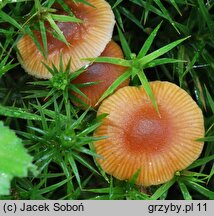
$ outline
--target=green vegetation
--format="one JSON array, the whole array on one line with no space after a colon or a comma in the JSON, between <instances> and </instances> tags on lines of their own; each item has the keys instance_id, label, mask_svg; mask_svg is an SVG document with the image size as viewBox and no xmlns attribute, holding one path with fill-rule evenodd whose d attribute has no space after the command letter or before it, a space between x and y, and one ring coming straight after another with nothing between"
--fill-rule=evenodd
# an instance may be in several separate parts
<instances>
[{"instance_id":1,"label":"green vegetation","mask_svg":"<svg viewBox=\"0 0 214 216\"><path fill-rule=\"evenodd\" d=\"M120 181L104 173L96 162L95 158L100 156L94 151L92 143L105 137L93 137L93 132L101 123L103 116L96 117L96 110L90 109L84 111L70 103L71 91L85 96L81 91L82 85L70 84L70 82L83 72L84 67L72 74L69 74L69 63L63 74L59 73L54 65L47 68L53 76L51 80L39 80L27 74L18 61L16 43L24 33L31 36L43 56L47 55L47 40L44 22L48 22L57 38L65 43L68 43L56 24L59 21L80 22L67 7L63 0L36 1L22 0L13 1L5 0L0 3L0 166L0 199L147 199L214 199L214 93L213 89L214 81L214 59L212 52L214 45L214 2L199 0L172 0L168 1L154 0L108 0L114 11L117 23L113 36L114 40L120 44L125 55L125 59L101 57L89 60L94 62L106 62L126 66L128 70L113 83L100 99L101 101L113 92L117 86L129 77L131 77L130 85L143 85L157 110L157 106L148 82L154 80L165 80L175 83L187 91L202 109L204 115L206 132L205 137L201 137L199 141L205 141L204 149L200 158L183 171L177 172L172 180L164 184L147 188L134 185L138 173L129 181ZM59 2L68 15L57 15L52 7L55 2ZM43 45L42 47L32 33L32 29L40 29ZM63 71L62 60L59 71ZM8 196L8 189L11 183L11 189ZM87 83L83 85L92 85L97 83ZM79 1L88 5L87 1ZM77 97L76 102L80 102Z\"/></svg>"},{"instance_id":2,"label":"green vegetation","mask_svg":"<svg viewBox=\"0 0 214 216\"><path fill-rule=\"evenodd\" d=\"M8 128L4 126L2 122L0 122L0 129L2 133L0 139L0 146L1 150L0 159L0 195L9 194L9 190L10 186L9 183L13 176L26 177L27 175L27 169L30 168L35 174L35 168L32 164L32 157L30 156L26 153L26 149L23 147L20 139L16 137L15 133ZM16 164L16 166L13 165Z\"/></svg>"}]
</instances>

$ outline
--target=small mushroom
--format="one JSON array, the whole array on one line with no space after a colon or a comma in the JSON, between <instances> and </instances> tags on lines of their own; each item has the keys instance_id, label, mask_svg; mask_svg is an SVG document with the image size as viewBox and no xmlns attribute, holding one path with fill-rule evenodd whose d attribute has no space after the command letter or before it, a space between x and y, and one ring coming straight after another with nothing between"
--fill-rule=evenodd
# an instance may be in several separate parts
<instances>
[{"instance_id":1,"label":"small mushroom","mask_svg":"<svg viewBox=\"0 0 214 216\"><path fill-rule=\"evenodd\" d=\"M195 140L204 136L204 122L202 112L193 99L182 89L176 85L168 82L155 81L150 83L154 95L159 108L160 116L158 114L146 93L143 87L132 87L130 86L122 88L106 99L99 107L97 115L105 113L110 114L103 120L103 124L94 132L95 137L106 136L107 138L94 143L97 154L101 156L97 161L106 172L121 180L128 180L140 169L140 173L135 184L146 186L161 184L172 179L176 171L182 170L189 166L192 162L198 158L203 148L203 143Z\"/></svg>"},{"instance_id":2,"label":"small mushroom","mask_svg":"<svg viewBox=\"0 0 214 216\"><path fill-rule=\"evenodd\" d=\"M88 98L83 97L76 93L72 92L75 96L82 100L83 102L89 106L94 107L96 106L98 101L103 94L114 81L125 72L127 68L125 67L107 63L94 63L88 67L86 71L79 75L76 79L71 82L74 84L81 84L86 83L95 82L95 84L81 88L80 89L87 97ZM114 41L110 41L112 42L109 42L105 49L102 53L101 56L110 57L120 58L124 58L121 48ZM129 83L129 78L119 85L117 89L128 85ZM74 104L80 106L80 104L78 104L73 100L72 100Z\"/></svg>"},{"instance_id":3,"label":"small mushroom","mask_svg":"<svg viewBox=\"0 0 214 216\"><path fill-rule=\"evenodd\" d=\"M76 3L73 1L66 0L65 3L69 6L76 17L82 20L82 23L64 22L56 22L58 26L63 33L69 45L69 46L55 38L51 32L47 23L46 22L47 32L46 30L48 53L46 60L42 55L33 41L28 35L23 36L18 42L17 46L18 50L18 55L23 68L30 74L39 78L51 78L51 75L47 69L42 63L43 62L49 66L52 66L52 62L57 68L60 60L60 54L62 54L64 68L71 58L71 72L75 71L88 63L87 61L80 60L83 58L91 58L98 57L103 51L107 44L111 40L114 24L115 24L114 15L109 4L103 0L87 0L87 2L94 6L94 7L81 3ZM42 46L42 39L40 31L36 30L32 32ZM59 14L65 15L66 13L57 4L56 7Z\"/></svg>"}]
</instances>

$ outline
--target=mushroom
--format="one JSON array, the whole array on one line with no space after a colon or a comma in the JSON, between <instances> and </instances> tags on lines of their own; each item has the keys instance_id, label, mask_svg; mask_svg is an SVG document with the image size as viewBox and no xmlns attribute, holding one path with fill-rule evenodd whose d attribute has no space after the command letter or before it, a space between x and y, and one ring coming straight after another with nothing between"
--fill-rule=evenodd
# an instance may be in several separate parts
<instances>
[{"instance_id":1,"label":"mushroom","mask_svg":"<svg viewBox=\"0 0 214 216\"><path fill-rule=\"evenodd\" d=\"M76 17L82 20L82 23L64 22L56 22L69 44L69 46L55 38L50 31L50 28L46 22L47 32L46 30L48 53L46 60L42 55L29 35L25 35L17 42L18 54L22 67L30 74L38 78L51 78L51 75L47 69L42 63L43 62L51 67L53 63L57 68L60 60L60 54L62 54L64 68L71 58L71 72L75 71L88 63L87 61L80 60L83 58L91 58L98 57L103 51L107 44L111 40L114 24L115 24L114 15L109 4L103 0L87 0L87 2L94 6L94 7L81 3L76 3L73 1L66 0L65 2L70 8ZM37 30L32 32L42 46L42 41L41 32ZM58 9L58 13L65 15L66 14L59 5L54 5Z\"/></svg>"},{"instance_id":2,"label":"mushroom","mask_svg":"<svg viewBox=\"0 0 214 216\"><path fill-rule=\"evenodd\" d=\"M85 71L72 81L73 84L80 84L94 82L96 83L94 84L80 88L81 92L85 94L88 97L86 98L74 92L71 92L82 101L89 106L94 107L96 107L98 101L103 94L114 81L121 75L125 72L127 68L125 67L107 63L94 63L88 67L86 71ZM114 41L110 41L107 45L104 51L102 52L101 56L110 57L120 58L124 58L121 48ZM119 85L117 89L128 85L129 83L129 79L128 79ZM82 106L73 100L72 100L73 103L78 106ZM81 107L84 108L88 108L86 107Z\"/></svg>"},{"instance_id":3,"label":"mushroom","mask_svg":"<svg viewBox=\"0 0 214 216\"><path fill-rule=\"evenodd\" d=\"M204 124L202 112L193 99L182 89L176 85L168 82L155 81L150 83L150 85L157 102L160 114L158 114L146 93L143 87L134 87L130 86L122 88L103 101L98 110L97 116L105 113L110 114L103 120L103 124L95 131L94 136L106 136L107 138L94 143L97 154L103 157L96 160L107 173L121 180L128 180L140 169L140 173L135 184L146 186L161 184L172 179L176 171L182 170L189 166L192 162L198 158L203 148L203 143L195 140L204 136Z\"/></svg>"}]
</instances>

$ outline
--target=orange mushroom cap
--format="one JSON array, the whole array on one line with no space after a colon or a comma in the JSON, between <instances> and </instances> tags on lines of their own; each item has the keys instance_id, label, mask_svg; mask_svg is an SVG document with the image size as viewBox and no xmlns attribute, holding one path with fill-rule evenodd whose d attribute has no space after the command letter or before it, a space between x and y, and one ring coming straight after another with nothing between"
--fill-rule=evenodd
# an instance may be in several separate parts
<instances>
[{"instance_id":1,"label":"orange mushroom cap","mask_svg":"<svg viewBox=\"0 0 214 216\"><path fill-rule=\"evenodd\" d=\"M89 82L98 82L95 84L90 86L86 86L80 89L87 97L88 98L85 98L79 95L80 94L72 93L76 96L89 106L94 107L97 103L100 98L103 94L114 81L125 72L127 68L125 67L107 63L94 63L88 67L86 71L79 75L76 79L71 82L74 84L81 84ZM112 41L107 44L106 49L102 52L101 56L110 57L120 58L124 58L121 48L113 41ZM117 89L128 85L129 83L129 78L119 85ZM76 101L73 101L75 104L79 106L80 105L74 102Z\"/></svg>"},{"instance_id":2,"label":"orange mushroom cap","mask_svg":"<svg viewBox=\"0 0 214 216\"><path fill-rule=\"evenodd\" d=\"M154 95L159 108L160 116L159 116L146 93L143 87L125 87L119 90L107 99L103 101L98 110L98 115L105 113L110 114L103 120L103 124L94 132L94 136L107 136L107 138L94 143L97 152L102 158L97 159L98 162L105 171L119 179L124 180L128 180L140 169L140 173L137 179L136 184L147 186L160 184L168 181L173 178L175 172L184 169L200 156L204 144L195 140L204 136L204 124L202 112L195 102L185 91L174 84L167 82L156 81L150 83Z\"/></svg>"},{"instance_id":3,"label":"orange mushroom cap","mask_svg":"<svg viewBox=\"0 0 214 216\"><path fill-rule=\"evenodd\" d=\"M107 44L111 40L114 24L115 24L114 15L109 4L103 0L88 0L86 1L94 6L94 7L81 3L77 3L67 0L64 2L69 6L76 17L82 20L82 23L64 22L56 22L58 26L63 33L70 46L68 46L54 37L49 31L46 31L47 38L48 54L47 59L45 59L36 46L32 39L27 35L23 36L18 42L17 46L20 56L19 58L23 68L30 74L39 78L50 78L52 76L42 63L43 62L49 66L52 66L52 62L57 68L60 60L60 53L62 54L64 68L68 63L71 58L71 71L75 71L88 63L89 62L81 60L82 58L97 57L102 53ZM40 31L34 31L34 34L42 46L41 32ZM63 10L62 14L66 14Z\"/></svg>"}]
</instances>

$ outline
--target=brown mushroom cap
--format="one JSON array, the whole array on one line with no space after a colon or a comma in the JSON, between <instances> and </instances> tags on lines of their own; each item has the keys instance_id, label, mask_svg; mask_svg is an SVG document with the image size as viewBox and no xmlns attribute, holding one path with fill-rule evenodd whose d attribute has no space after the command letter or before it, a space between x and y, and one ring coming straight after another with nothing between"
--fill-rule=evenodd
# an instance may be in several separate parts
<instances>
[{"instance_id":1,"label":"brown mushroom cap","mask_svg":"<svg viewBox=\"0 0 214 216\"><path fill-rule=\"evenodd\" d=\"M75 16L83 21L82 23L64 22L56 22L58 26L71 46L68 46L54 37L51 32L47 31L48 55L46 60L39 51L32 39L27 35L23 36L18 42L17 47L20 55L19 59L24 69L30 74L39 78L50 78L52 76L42 63L43 62L51 67L52 63L57 67L58 67L60 59L60 54L62 52L64 68L71 57L71 71L75 71L88 63L81 58L98 57L111 39L114 25L115 24L114 15L109 4L103 0L88 0L86 1L94 6L94 7L81 3L75 3L72 1L66 0L65 2L71 9ZM34 34L42 46L41 32L40 31L34 31ZM61 14L65 14L65 12L59 12Z\"/></svg>"},{"instance_id":2,"label":"brown mushroom cap","mask_svg":"<svg viewBox=\"0 0 214 216\"><path fill-rule=\"evenodd\" d=\"M72 93L76 96L89 106L94 107L100 98L103 94L114 81L125 72L127 68L125 67L120 66L112 64L104 63L94 63L88 67L86 71L79 75L76 79L71 82L74 84L80 84L90 82L97 82L96 84L89 86L84 87L80 89L87 97L88 98L85 98L79 95L80 94ZM121 48L113 41L109 42L105 49L102 53L101 56L110 57L120 58L124 58ZM129 84L129 78L122 83L118 86L118 89L125 86ZM74 102L76 101L73 101L76 105L80 105Z\"/></svg>"},{"instance_id":3,"label":"brown mushroom cap","mask_svg":"<svg viewBox=\"0 0 214 216\"><path fill-rule=\"evenodd\" d=\"M154 95L159 108L160 118L154 108L143 87L125 87L119 90L107 99L103 101L98 110L98 115L105 113L110 114L103 120L103 124L95 131L95 136L106 136L108 138L95 142L96 152L104 159L97 159L98 162L105 171L119 179L124 180L128 180L140 169L141 171L137 179L136 184L147 186L160 184L168 181L173 178L175 172L184 169L200 156L204 144L195 140L204 136L204 124L202 112L195 102L185 91L174 84L167 82L154 81L150 83Z\"/></svg>"}]
</instances>

